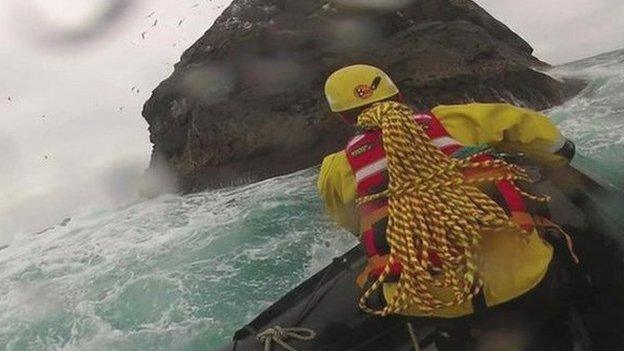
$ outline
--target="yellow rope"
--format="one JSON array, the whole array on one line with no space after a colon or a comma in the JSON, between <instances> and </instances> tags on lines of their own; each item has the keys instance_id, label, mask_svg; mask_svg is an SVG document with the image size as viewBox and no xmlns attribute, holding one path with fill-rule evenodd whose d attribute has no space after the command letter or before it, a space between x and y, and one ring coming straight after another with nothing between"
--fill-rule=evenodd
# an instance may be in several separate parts
<instances>
[{"instance_id":1,"label":"yellow rope","mask_svg":"<svg viewBox=\"0 0 624 351\"><path fill-rule=\"evenodd\" d=\"M369 313L383 316L404 311L410 307L416 307L423 312L430 313L437 309L459 305L471 299L483 286L477 271L478 249L483 231L508 226L519 227L511 221L503 209L474 185L483 181L514 180L530 181L529 175L522 169L498 159L479 162L471 161L483 153L461 160L447 156L435 146L420 125L414 122L412 109L397 102L381 102L371 106L358 117L358 126L366 130L381 129L384 147L388 163L389 186L387 191L357 199L359 205L381 197L389 197L389 218L386 235L390 250L389 261L380 277L364 292L359 302L360 308ZM396 293L382 310L373 310L366 304L371 295L382 286L389 274L391 266L398 261L404 269L397 283ZM506 170L505 175L466 180L461 171L469 168L497 168ZM451 289L454 297L446 302L435 297L430 290L431 285ZM437 254L442 261L441 276L432 277L429 252ZM548 199L533 196L522 191L522 195L544 202Z\"/></svg>"}]
</instances>

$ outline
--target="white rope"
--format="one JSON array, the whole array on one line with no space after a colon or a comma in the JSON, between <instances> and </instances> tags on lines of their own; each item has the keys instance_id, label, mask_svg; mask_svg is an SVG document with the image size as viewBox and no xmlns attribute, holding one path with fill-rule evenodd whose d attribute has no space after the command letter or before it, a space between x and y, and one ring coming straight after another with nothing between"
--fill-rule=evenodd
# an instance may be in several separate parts
<instances>
[{"instance_id":1,"label":"white rope","mask_svg":"<svg viewBox=\"0 0 624 351\"><path fill-rule=\"evenodd\" d=\"M264 344L264 351L270 351L273 343L280 345L283 348L288 351L299 351L285 342L290 338L306 341L313 340L316 336L316 334L312 329L295 327L291 328L283 328L279 326L274 326L263 331L257 335L258 340Z\"/></svg>"},{"instance_id":2,"label":"white rope","mask_svg":"<svg viewBox=\"0 0 624 351\"><path fill-rule=\"evenodd\" d=\"M414 351L419 351L421 350L419 341L414 329L414 328L411 322L408 322L406 323L409 334L414 347Z\"/></svg>"}]
</instances>

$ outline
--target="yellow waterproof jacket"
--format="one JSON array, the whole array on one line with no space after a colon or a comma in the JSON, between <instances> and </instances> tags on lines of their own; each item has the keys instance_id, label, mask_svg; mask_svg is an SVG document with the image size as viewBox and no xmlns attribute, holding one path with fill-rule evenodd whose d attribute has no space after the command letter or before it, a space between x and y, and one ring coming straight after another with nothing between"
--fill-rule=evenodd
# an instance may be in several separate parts
<instances>
[{"instance_id":1,"label":"yellow waterproof jacket","mask_svg":"<svg viewBox=\"0 0 624 351\"><path fill-rule=\"evenodd\" d=\"M570 160L556 154L565 141L556 127L549 118L537 112L505 104L475 104L439 106L432 110L452 137L467 146L489 144L500 150L524 153L525 158L545 167L551 167L565 164ZM537 285L545 275L553 253L551 246L542 240L535 231L528 238L525 234L507 229L505 233L482 233L480 274L484 282L484 293L487 306L492 306L508 301L525 293ZM358 236L358 221L355 204L356 194L356 185L355 178L347 159L345 152L341 151L327 156L323 161L318 180L318 188L329 215L341 226ZM473 313L472 303L439 310L433 314L438 317L457 317ZM389 300L394 291L394 284L388 283L384 285L384 293ZM426 313L413 309L405 314L420 316ZM440 289L437 294L443 299L448 292Z\"/></svg>"}]
</instances>

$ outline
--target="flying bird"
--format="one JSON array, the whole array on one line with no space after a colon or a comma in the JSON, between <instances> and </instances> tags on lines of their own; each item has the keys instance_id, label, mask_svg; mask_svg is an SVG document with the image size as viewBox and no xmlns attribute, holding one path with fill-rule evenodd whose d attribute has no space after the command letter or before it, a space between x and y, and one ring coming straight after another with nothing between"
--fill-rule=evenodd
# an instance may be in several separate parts
<instances>
[{"instance_id":1,"label":"flying bird","mask_svg":"<svg viewBox=\"0 0 624 351\"><path fill-rule=\"evenodd\" d=\"M184 21L184 19L182 19L178 22L177 27L180 27L181 25Z\"/></svg>"},{"instance_id":2,"label":"flying bird","mask_svg":"<svg viewBox=\"0 0 624 351\"><path fill-rule=\"evenodd\" d=\"M120 106L119 109L120 112L123 111L123 110L125 106Z\"/></svg>"},{"instance_id":3,"label":"flying bird","mask_svg":"<svg viewBox=\"0 0 624 351\"><path fill-rule=\"evenodd\" d=\"M141 34L142 39L145 39L146 37L147 32L145 31L144 30Z\"/></svg>"},{"instance_id":4,"label":"flying bird","mask_svg":"<svg viewBox=\"0 0 624 351\"><path fill-rule=\"evenodd\" d=\"M8 96L7 99L10 103L12 101L12 97L10 96Z\"/></svg>"},{"instance_id":5,"label":"flying bird","mask_svg":"<svg viewBox=\"0 0 624 351\"><path fill-rule=\"evenodd\" d=\"M152 25L152 27L155 27L157 25L158 21L158 19L156 19Z\"/></svg>"}]
</instances>

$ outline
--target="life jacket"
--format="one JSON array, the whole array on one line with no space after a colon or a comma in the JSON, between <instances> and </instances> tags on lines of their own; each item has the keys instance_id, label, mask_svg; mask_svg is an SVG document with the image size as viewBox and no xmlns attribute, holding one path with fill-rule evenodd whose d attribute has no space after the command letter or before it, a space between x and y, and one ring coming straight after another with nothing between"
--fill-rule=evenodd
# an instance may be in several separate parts
<instances>
[{"instance_id":1,"label":"life jacket","mask_svg":"<svg viewBox=\"0 0 624 351\"><path fill-rule=\"evenodd\" d=\"M353 137L346 146L346 155L356 180L358 198L386 191L389 184L386 155L383 147L381 130L373 130ZM366 270L358 279L358 284L362 285L368 280L374 280L380 276L389 261L390 247L386 239L386 231L388 220L388 200L385 196L358 206L360 238L367 255L368 263ZM527 209L527 204L513 182L506 180L501 180L488 185L480 186L484 192L504 209L512 220L527 231L533 230L534 226L533 220ZM457 158L463 158L473 156L484 149L476 147L466 147L452 137L433 113L429 112L419 112L414 115L414 120L422 126L434 145L440 149L446 155ZM490 169L478 168L463 171L463 175L468 179L475 177L483 178L488 176L497 175L506 171L500 168ZM395 262L391 268L387 282L400 276L402 269L400 262ZM429 258L432 271L441 266L440 258L433 252L429 252ZM491 160L495 157L485 152L473 158L474 162Z\"/></svg>"}]
</instances>

